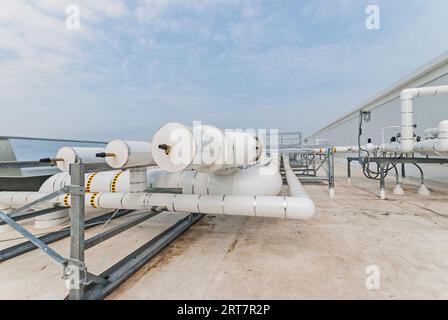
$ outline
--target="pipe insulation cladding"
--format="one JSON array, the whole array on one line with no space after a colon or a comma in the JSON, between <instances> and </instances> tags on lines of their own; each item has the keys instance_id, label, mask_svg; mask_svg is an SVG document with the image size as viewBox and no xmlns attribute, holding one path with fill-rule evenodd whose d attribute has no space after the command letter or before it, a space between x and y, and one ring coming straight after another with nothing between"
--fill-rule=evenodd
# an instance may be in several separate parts
<instances>
[{"instance_id":1,"label":"pipe insulation cladding","mask_svg":"<svg viewBox=\"0 0 448 320\"><path fill-rule=\"evenodd\" d=\"M155 165L154 159L152 155L151 147L151 143L147 142L137 141L113 140L106 145L105 152L105 158L109 166L116 169L142 166L146 166L144 167Z\"/></svg>"},{"instance_id":2,"label":"pipe insulation cladding","mask_svg":"<svg viewBox=\"0 0 448 320\"><path fill-rule=\"evenodd\" d=\"M97 158L95 154L104 152L106 150L103 148L75 147L64 147L59 149L56 155L56 159L55 160L58 168L62 171L68 172L70 164L78 162L87 163L97 163L106 162L106 159Z\"/></svg>"},{"instance_id":3,"label":"pipe insulation cladding","mask_svg":"<svg viewBox=\"0 0 448 320\"><path fill-rule=\"evenodd\" d=\"M255 166L239 170L231 174L225 175L220 175L216 173L206 173L190 170L172 173L166 172L160 169L149 168L145 168L147 176L146 181L146 189L181 189L183 194L203 194L214 195L218 194L241 195L259 195L274 196L280 193L282 186L282 179L278 167L278 161L275 157L265 162ZM107 171L87 174L85 176L86 192L106 192L119 193L130 192L130 175L129 170L124 171L118 170ZM65 186L70 185L70 175L66 172L62 172L54 175L47 179L42 185L39 192L53 192L59 190Z\"/></svg>"},{"instance_id":4,"label":"pipe insulation cladding","mask_svg":"<svg viewBox=\"0 0 448 320\"><path fill-rule=\"evenodd\" d=\"M419 142L414 142L413 149L414 151L424 155L428 155L447 156L448 154L448 120L440 121L437 131L437 138L426 139ZM435 132L435 130L430 128L431 132Z\"/></svg>"},{"instance_id":5,"label":"pipe insulation cladding","mask_svg":"<svg viewBox=\"0 0 448 320\"><path fill-rule=\"evenodd\" d=\"M419 141L413 141L412 151L427 156L431 155L440 156L448 156L448 120L444 120L439 123L438 128L431 128L425 130L426 139ZM402 153L402 147L401 143L397 142L392 142L385 144L381 145L380 149L384 152L391 153Z\"/></svg>"},{"instance_id":6,"label":"pipe insulation cladding","mask_svg":"<svg viewBox=\"0 0 448 320\"><path fill-rule=\"evenodd\" d=\"M308 197L256 196L201 195L154 193L86 193L85 208L104 209L161 210L172 212L196 212L205 214L251 216L260 217L279 218L299 220L306 220L312 218L315 212L315 207L313 201ZM64 207L69 207L71 203L71 196L64 195L52 200L44 202L48 207L57 204ZM11 197L21 197L21 192L2 192L0 195L0 204ZM35 192L31 199L38 199L48 194ZM29 193L25 193L30 197Z\"/></svg>"},{"instance_id":7,"label":"pipe insulation cladding","mask_svg":"<svg viewBox=\"0 0 448 320\"><path fill-rule=\"evenodd\" d=\"M309 198L308 194L306 193L299 180L292 169L289 162L289 155L287 154L283 154L282 156L284 168L285 170L286 179L288 184L290 195L294 197L298 197Z\"/></svg>"},{"instance_id":8,"label":"pipe insulation cladding","mask_svg":"<svg viewBox=\"0 0 448 320\"><path fill-rule=\"evenodd\" d=\"M413 105L414 99L418 97L429 96L433 96L445 94L448 94L448 85L443 86L427 87L418 88L414 88L406 89L402 91L400 96L401 102L401 131L400 146L399 151L403 153L409 153L413 151L414 143L414 136L413 109Z\"/></svg>"},{"instance_id":9,"label":"pipe insulation cladding","mask_svg":"<svg viewBox=\"0 0 448 320\"><path fill-rule=\"evenodd\" d=\"M201 172L217 172L220 174L228 174L243 166L254 165L261 157L263 150L260 140L254 135L244 132L233 132L223 131L213 126L207 125L203 125L191 128L179 123L172 122L165 125L160 128L153 137L152 146L152 153L155 161L159 167L169 172L178 172L188 169L192 169Z\"/></svg>"}]
</instances>

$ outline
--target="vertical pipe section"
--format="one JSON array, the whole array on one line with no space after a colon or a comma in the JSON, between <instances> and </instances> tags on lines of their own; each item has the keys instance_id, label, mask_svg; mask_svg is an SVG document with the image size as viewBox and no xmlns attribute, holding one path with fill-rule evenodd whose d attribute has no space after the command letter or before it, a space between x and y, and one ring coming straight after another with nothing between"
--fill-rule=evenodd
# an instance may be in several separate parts
<instances>
[{"instance_id":1,"label":"vertical pipe section","mask_svg":"<svg viewBox=\"0 0 448 320\"><path fill-rule=\"evenodd\" d=\"M413 120L413 102L415 98L422 96L434 96L444 94L448 94L448 85L443 86L430 87L416 88L411 88L403 90L400 95L401 103L401 132L400 147L400 151L404 153L408 153L413 151L414 138L413 133L413 129L414 125Z\"/></svg>"}]
</instances>

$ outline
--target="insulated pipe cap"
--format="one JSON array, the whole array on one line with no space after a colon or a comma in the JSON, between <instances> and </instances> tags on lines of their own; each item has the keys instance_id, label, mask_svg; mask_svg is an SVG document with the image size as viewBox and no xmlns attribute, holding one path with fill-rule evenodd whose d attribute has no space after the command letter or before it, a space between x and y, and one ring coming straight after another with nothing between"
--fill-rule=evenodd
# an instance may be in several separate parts
<instances>
[{"instance_id":1,"label":"insulated pipe cap","mask_svg":"<svg viewBox=\"0 0 448 320\"><path fill-rule=\"evenodd\" d=\"M161 127L155 134L152 140L152 153L154 160L159 167L164 170L170 172L178 172L182 171L191 165L192 162L196 153L196 143L193 134L192 129L180 123L172 122ZM164 146L168 146L171 148L168 153Z\"/></svg>"},{"instance_id":2,"label":"insulated pipe cap","mask_svg":"<svg viewBox=\"0 0 448 320\"><path fill-rule=\"evenodd\" d=\"M107 164L113 168L121 168L125 166L128 161L130 153L130 149L129 147L124 140L113 140L106 145L105 152L106 154L111 153L115 154L115 157L106 157L105 156Z\"/></svg>"},{"instance_id":3,"label":"insulated pipe cap","mask_svg":"<svg viewBox=\"0 0 448 320\"><path fill-rule=\"evenodd\" d=\"M75 150L71 147L64 147L60 149L59 149L57 153L56 158L59 158L64 160L56 162L57 166L61 171L65 171L67 172L69 171L69 167L71 163L76 163L78 160L78 156Z\"/></svg>"},{"instance_id":4,"label":"insulated pipe cap","mask_svg":"<svg viewBox=\"0 0 448 320\"><path fill-rule=\"evenodd\" d=\"M135 166L148 166L153 164L153 161L151 153L151 143L142 141L113 140L106 145L105 152L98 155L105 158L108 165L113 168L117 169Z\"/></svg>"}]
</instances>

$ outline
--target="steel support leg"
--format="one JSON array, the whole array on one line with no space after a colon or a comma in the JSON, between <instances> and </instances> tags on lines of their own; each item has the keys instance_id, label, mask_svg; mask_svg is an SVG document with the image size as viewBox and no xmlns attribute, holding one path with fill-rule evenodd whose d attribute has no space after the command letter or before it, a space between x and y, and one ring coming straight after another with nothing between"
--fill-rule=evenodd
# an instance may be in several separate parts
<instances>
[{"instance_id":1,"label":"steel support leg","mask_svg":"<svg viewBox=\"0 0 448 320\"><path fill-rule=\"evenodd\" d=\"M330 198L334 198L335 194L334 187L335 187L334 170L334 154L331 148L329 148L327 152L328 170L329 191L329 196Z\"/></svg>"},{"instance_id":2,"label":"steel support leg","mask_svg":"<svg viewBox=\"0 0 448 320\"><path fill-rule=\"evenodd\" d=\"M351 183L351 160L348 160L347 163L347 181L350 185Z\"/></svg>"},{"instance_id":3,"label":"steel support leg","mask_svg":"<svg viewBox=\"0 0 448 320\"><path fill-rule=\"evenodd\" d=\"M378 164L380 169L380 198L381 200L385 200L386 196L385 191L385 174L384 165L382 162Z\"/></svg>"},{"instance_id":4,"label":"steel support leg","mask_svg":"<svg viewBox=\"0 0 448 320\"><path fill-rule=\"evenodd\" d=\"M69 290L69 296L70 300L81 300L84 292L84 282L86 278L86 274L84 264L84 259L85 221L85 192L84 188L85 182L85 169L83 163L70 164L70 171L72 190L75 190L71 193L70 222L70 258L73 262L69 262L69 267L74 274L72 274L74 280Z\"/></svg>"},{"instance_id":5,"label":"steel support leg","mask_svg":"<svg viewBox=\"0 0 448 320\"><path fill-rule=\"evenodd\" d=\"M403 184L405 182L406 176L405 163L402 163L401 166L401 174Z\"/></svg>"}]
</instances>

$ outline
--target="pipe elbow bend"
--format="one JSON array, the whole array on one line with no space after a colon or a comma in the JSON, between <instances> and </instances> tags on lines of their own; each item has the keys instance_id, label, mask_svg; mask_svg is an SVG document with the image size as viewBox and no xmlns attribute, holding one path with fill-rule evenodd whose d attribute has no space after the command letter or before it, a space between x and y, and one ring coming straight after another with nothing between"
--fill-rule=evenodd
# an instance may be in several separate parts
<instances>
[{"instance_id":1,"label":"pipe elbow bend","mask_svg":"<svg viewBox=\"0 0 448 320\"><path fill-rule=\"evenodd\" d=\"M314 202L309 198L293 198L291 197L286 199L287 203L287 207L288 209L286 213L286 218L296 220L309 220L314 217L316 209Z\"/></svg>"},{"instance_id":2,"label":"pipe elbow bend","mask_svg":"<svg viewBox=\"0 0 448 320\"><path fill-rule=\"evenodd\" d=\"M411 100L417 97L419 93L419 90L415 88L410 88L412 89L403 89L405 90L401 91L400 98L402 100Z\"/></svg>"}]
</instances>

